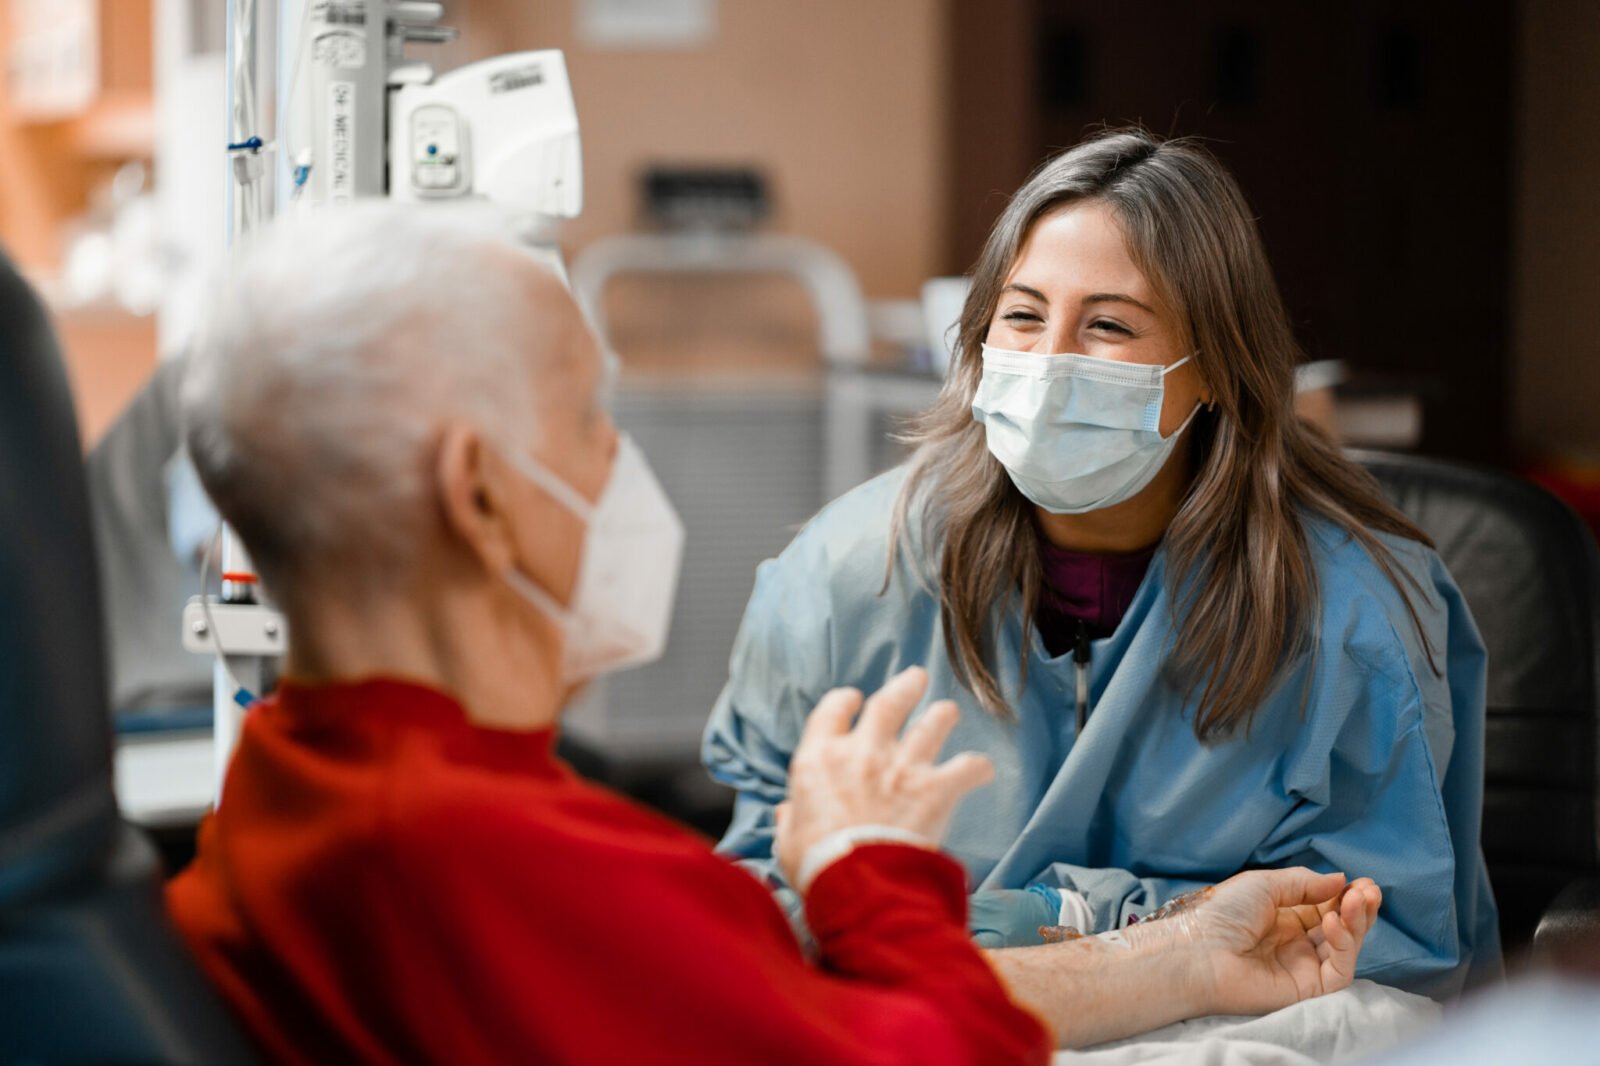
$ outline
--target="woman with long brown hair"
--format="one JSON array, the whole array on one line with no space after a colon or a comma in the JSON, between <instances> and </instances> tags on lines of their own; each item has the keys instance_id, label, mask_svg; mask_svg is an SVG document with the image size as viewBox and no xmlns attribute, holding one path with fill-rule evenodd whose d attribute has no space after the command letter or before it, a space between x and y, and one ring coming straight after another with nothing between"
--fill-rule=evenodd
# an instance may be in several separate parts
<instances>
[{"instance_id":1,"label":"woman with long brown hair","mask_svg":"<svg viewBox=\"0 0 1600 1066\"><path fill-rule=\"evenodd\" d=\"M951 374L936 404L912 426L913 459L828 506L758 578L703 753L714 775L740 791L726 850L769 872L774 813L805 712L832 686L874 689L908 663L927 666L932 694L953 696L967 711L950 744L990 755L998 781L962 804L947 842L978 886L971 925L980 942L999 948L1038 943L1040 926L1069 925L1086 932L1122 927L1177 896L1246 868L1293 864L1368 872L1385 891L1384 911L1362 958L1361 976L1441 995L1500 967L1495 910L1479 848L1484 700L1484 652L1462 597L1423 533L1383 499L1374 481L1292 413L1297 347L1248 207L1231 176L1199 145L1133 131L1101 135L1045 163L1003 211L974 270ZM1003 970L1028 953L996 953Z\"/></svg>"}]
</instances>

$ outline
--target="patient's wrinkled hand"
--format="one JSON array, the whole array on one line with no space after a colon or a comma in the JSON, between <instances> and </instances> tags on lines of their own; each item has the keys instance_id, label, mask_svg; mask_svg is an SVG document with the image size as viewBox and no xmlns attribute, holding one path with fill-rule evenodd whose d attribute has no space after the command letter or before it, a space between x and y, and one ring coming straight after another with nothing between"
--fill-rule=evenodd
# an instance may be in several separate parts
<instances>
[{"instance_id":1,"label":"patient's wrinkled hand","mask_svg":"<svg viewBox=\"0 0 1600 1066\"><path fill-rule=\"evenodd\" d=\"M937 766L933 763L956 722L958 710L950 700L936 703L901 736L901 729L927 688L927 676L919 667L899 673L868 701L852 688L828 692L810 716L789 767L789 799L778 807L775 853L782 872L797 886L798 869L809 848L837 830L861 826L885 826L914 833L937 845L959 798L993 778L992 764L983 756L964 752ZM859 708L860 723L850 728Z\"/></svg>"},{"instance_id":2,"label":"patient's wrinkled hand","mask_svg":"<svg viewBox=\"0 0 1600 1066\"><path fill-rule=\"evenodd\" d=\"M1245 872L1217 885L1161 921L1143 922L1126 932L1130 941L1157 943L1164 939L1191 952L1190 979L1196 983L1195 993L1212 1013L1261 1014L1348 986L1354 978L1356 959L1381 905L1381 890L1368 878L1346 885L1343 873L1320 874L1304 868Z\"/></svg>"}]
</instances>

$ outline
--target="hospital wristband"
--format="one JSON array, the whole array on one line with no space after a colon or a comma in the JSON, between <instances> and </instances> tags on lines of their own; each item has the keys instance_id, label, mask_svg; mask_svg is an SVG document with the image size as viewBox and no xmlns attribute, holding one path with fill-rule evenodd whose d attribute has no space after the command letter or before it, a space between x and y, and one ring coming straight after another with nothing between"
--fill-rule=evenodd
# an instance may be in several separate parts
<instances>
[{"instance_id":1,"label":"hospital wristband","mask_svg":"<svg viewBox=\"0 0 1600 1066\"><path fill-rule=\"evenodd\" d=\"M937 850L935 843L921 834L897 827L884 825L859 825L836 830L812 845L803 856L796 878L796 889L803 895L823 869L842 858L860 845L890 843L903 844L929 850Z\"/></svg>"}]
</instances>

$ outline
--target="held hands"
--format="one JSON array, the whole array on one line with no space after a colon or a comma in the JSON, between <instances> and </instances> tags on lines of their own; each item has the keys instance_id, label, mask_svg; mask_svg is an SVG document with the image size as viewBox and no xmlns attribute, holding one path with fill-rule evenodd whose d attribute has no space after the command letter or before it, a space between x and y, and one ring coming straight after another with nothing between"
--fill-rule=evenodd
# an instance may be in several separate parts
<instances>
[{"instance_id":1,"label":"held hands","mask_svg":"<svg viewBox=\"0 0 1600 1066\"><path fill-rule=\"evenodd\" d=\"M866 825L888 826L919 834L935 845L941 839L958 799L992 779L993 768L987 757L963 752L938 766L933 763L958 718L957 706L951 701L938 701L901 736L901 729L927 688L926 672L915 666L897 675L864 704L860 691L838 688L825 696L810 716L790 764L789 799L777 807L775 854L784 875L794 884L802 861L809 848L837 830ZM859 709L860 721L850 728Z\"/></svg>"},{"instance_id":2,"label":"held hands","mask_svg":"<svg viewBox=\"0 0 1600 1066\"><path fill-rule=\"evenodd\" d=\"M1304 868L1244 872L1206 891L1195 902L1163 921L1142 923L1127 931L1129 942L1175 936L1196 952L1191 976L1198 986L1195 991L1211 1014L1260 1014L1349 986L1354 977L1357 957L1381 905L1381 890L1367 877L1346 885L1343 873L1319 874Z\"/></svg>"}]
</instances>

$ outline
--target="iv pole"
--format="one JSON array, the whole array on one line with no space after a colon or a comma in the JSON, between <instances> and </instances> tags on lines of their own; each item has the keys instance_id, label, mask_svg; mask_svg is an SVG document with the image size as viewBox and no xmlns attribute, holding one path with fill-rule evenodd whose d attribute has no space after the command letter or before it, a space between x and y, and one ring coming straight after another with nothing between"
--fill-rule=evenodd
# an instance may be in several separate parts
<instances>
[{"instance_id":1,"label":"iv pole","mask_svg":"<svg viewBox=\"0 0 1600 1066\"><path fill-rule=\"evenodd\" d=\"M262 690L268 659L281 656L286 649L286 627L280 614L259 602L257 577L242 544L225 524L219 528L222 582L220 599L211 599L203 583L200 595L187 603L183 618L183 639L187 651L213 654L213 794L219 804L225 772L239 734L246 705ZM227 140L229 197L228 242L230 246L264 223L271 215L267 181L273 141L260 133L266 127L258 97L260 11L257 0L228 0L227 19ZM216 545L208 549L204 577Z\"/></svg>"},{"instance_id":2,"label":"iv pole","mask_svg":"<svg viewBox=\"0 0 1600 1066\"><path fill-rule=\"evenodd\" d=\"M277 186L286 162L294 163L296 193L310 168L297 160L278 160L297 106L298 76L285 77L277 60L289 40L296 51L295 75L305 66L309 84L329 101L330 141L320 167L328 201L385 194L386 100L390 67L400 62L405 41L440 43L454 38L454 31L431 26L444 12L440 3L373 0L267 0L267 18L259 0L227 0L227 137L229 208L227 240L230 247L270 220L279 202L286 203L288 189ZM212 599L205 588L184 607L183 644L190 652L213 655L213 795L219 804L226 770L238 738L246 707L261 693L268 678L267 663L281 658L287 650L287 624L280 613L260 601L259 580L241 542L225 524L220 527L221 597ZM290 29L314 24L351 48L322 64L316 54L316 42ZM262 108L261 73L269 69L272 109ZM262 47L262 25L274 26L271 47Z\"/></svg>"},{"instance_id":3,"label":"iv pole","mask_svg":"<svg viewBox=\"0 0 1600 1066\"><path fill-rule=\"evenodd\" d=\"M576 120L563 57L555 51L513 53L478 62L437 81L429 64L406 60L407 43L438 44L454 39L455 30L436 25L445 12L439 0L265 0L271 18L263 18L261 0L227 0L229 246L243 239L297 199L304 209L354 198L392 196L407 201L478 195L553 217L574 217L582 204ZM248 707L269 680L267 665L287 651L286 620L261 600L259 581L240 541L224 524L220 529L221 597L209 597L204 580L215 552L206 553L201 594L185 605L182 638L187 651L213 655L213 795L220 804L223 778ZM391 105L398 108L409 156L403 157L397 189L389 189ZM261 108L262 71L270 71L270 110ZM280 58L293 54L292 73L285 74ZM481 159L469 150L475 141L486 149ZM264 48L262 26L274 27ZM473 166L480 170L481 188L471 178ZM305 128L305 102L314 117ZM430 180L443 174L449 189ZM559 254L545 250L559 270Z\"/></svg>"}]
</instances>

